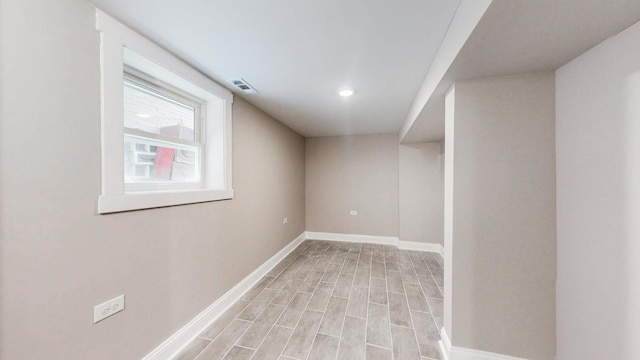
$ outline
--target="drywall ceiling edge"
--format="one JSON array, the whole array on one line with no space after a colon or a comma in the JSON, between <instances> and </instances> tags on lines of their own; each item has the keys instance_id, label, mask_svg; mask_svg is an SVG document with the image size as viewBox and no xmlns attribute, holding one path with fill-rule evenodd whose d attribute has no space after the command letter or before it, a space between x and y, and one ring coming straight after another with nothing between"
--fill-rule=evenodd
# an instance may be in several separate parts
<instances>
[{"instance_id":1,"label":"drywall ceiling edge","mask_svg":"<svg viewBox=\"0 0 640 360\"><path fill-rule=\"evenodd\" d=\"M399 141L402 142L436 89L446 72L490 5L493 0L461 0L461 1L452 21L439 49L413 101L399 135Z\"/></svg>"}]
</instances>

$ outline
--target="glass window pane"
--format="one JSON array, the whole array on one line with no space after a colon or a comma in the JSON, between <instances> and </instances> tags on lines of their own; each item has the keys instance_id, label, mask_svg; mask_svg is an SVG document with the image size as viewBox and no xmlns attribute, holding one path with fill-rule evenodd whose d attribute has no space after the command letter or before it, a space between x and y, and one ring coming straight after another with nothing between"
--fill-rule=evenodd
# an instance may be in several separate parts
<instances>
[{"instance_id":1,"label":"glass window pane","mask_svg":"<svg viewBox=\"0 0 640 360\"><path fill-rule=\"evenodd\" d=\"M163 95L129 80L124 80L124 127L132 129L137 129L155 134L160 134L168 137L181 139L195 141L196 108Z\"/></svg>"},{"instance_id":2,"label":"glass window pane","mask_svg":"<svg viewBox=\"0 0 640 360\"><path fill-rule=\"evenodd\" d=\"M200 181L199 160L199 148L197 147L159 142L152 139L147 139L135 136L125 135L124 148L125 183L129 184L152 183L191 183Z\"/></svg>"}]
</instances>

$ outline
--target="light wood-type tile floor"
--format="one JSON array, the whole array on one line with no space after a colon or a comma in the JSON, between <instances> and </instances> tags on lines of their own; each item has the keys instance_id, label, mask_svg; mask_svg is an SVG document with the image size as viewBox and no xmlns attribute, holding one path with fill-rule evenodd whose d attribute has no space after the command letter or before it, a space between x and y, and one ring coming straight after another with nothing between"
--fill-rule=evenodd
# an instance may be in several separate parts
<instances>
[{"instance_id":1,"label":"light wood-type tile floor","mask_svg":"<svg viewBox=\"0 0 640 360\"><path fill-rule=\"evenodd\" d=\"M442 309L443 261L441 256L435 253L399 250L392 246L307 240L284 259L185 349L176 359L185 360L249 359L286 360L326 359L411 360L441 359L438 347L439 329L442 325Z\"/></svg>"}]
</instances>

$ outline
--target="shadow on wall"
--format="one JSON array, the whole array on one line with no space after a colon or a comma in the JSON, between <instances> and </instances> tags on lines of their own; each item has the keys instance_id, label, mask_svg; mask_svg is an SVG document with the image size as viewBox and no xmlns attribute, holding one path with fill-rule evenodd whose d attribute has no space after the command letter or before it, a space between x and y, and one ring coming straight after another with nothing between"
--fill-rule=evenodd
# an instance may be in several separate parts
<instances>
[{"instance_id":1,"label":"shadow on wall","mask_svg":"<svg viewBox=\"0 0 640 360\"><path fill-rule=\"evenodd\" d=\"M622 160L621 173L619 178L623 180L624 191L620 195L622 199L619 203L627 205L622 209L624 222L623 238L625 243L617 249L620 253L619 259L624 259L621 263L623 278L621 280L624 285L621 296L623 310L620 314L624 316L622 320L623 334L627 334L626 339L622 339L623 348L622 353L625 359L635 359L640 358L640 342L636 341L637 337L640 332L640 228L640 93L640 72L629 74L625 86L623 104L620 108L623 112L622 117L627 128L623 130L624 134L620 138L625 140L624 145L626 158Z\"/></svg>"}]
</instances>

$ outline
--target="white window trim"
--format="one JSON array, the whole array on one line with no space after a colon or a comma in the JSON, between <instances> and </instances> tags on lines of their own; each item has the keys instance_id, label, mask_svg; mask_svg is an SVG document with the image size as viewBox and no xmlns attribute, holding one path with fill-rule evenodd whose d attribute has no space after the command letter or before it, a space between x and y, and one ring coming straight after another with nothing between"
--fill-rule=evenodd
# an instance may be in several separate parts
<instances>
[{"instance_id":1,"label":"white window trim","mask_svg":"<svg viewBox=\"0 0 640 360\"><path fill-rule=\"evenodd\" d=\"M229 199L233 199L231 154L232 148L232 93L171 54L99 10L96 11L97 26L101 39L101 127L102 179L101 194L98 199L98 210L99 214ZM123 77L125 63L206 101L207 105L207 118L204 133L205 139L203 153L207 159L203 171L203 188L170 191L125 193L124 170ZM224 121L212 121L213 117L222 112Z\"/></svg>"}]
</instances>

